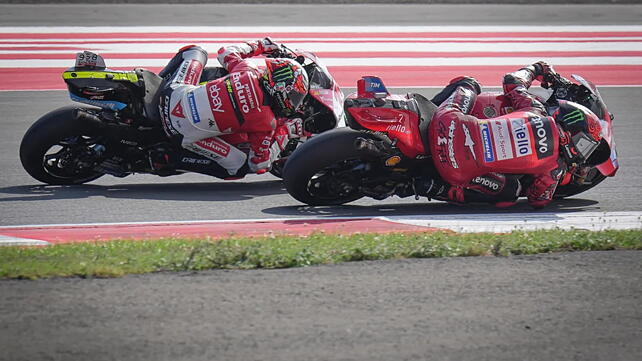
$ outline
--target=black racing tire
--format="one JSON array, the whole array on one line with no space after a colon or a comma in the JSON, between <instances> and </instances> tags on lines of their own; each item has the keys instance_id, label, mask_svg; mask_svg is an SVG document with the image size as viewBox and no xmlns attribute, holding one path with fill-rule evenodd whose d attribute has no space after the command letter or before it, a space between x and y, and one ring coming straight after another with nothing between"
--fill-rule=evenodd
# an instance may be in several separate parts
<instances>
[{"instance_id":1,"label":"black racing tire","mask_svg":"<svg viewBox=\"0 0 642 361\"><path fill-rule=\"evenodd\" d=\"M355 142L359 137L380 140L382 139L372 134L354 130L349 128L338 128L323 133L314 137L297 148L295 152L289 156L283 171L283 178L286 189L290 195L299 201L306 204L316 206L338 205L348 203L364 197L358 187L359 179L348 176L335 176L329 172L345 169L360 163L366 163L376 158L367 151L355 149ZM328 177L327 182L320 188L314 186L320 184L314 182L324 176Z\"/></svg>"},{"instance_id":2,"label":"black racing tire","mask_svg":"<svg viewBox=\"0 0 642 361\"><path fill-rule=\"evenodd\" d=\"M70 167L60 167L61 162L54 162L59 166L52 166L49 162L70 147L74 147L80 151L87 152L98 135L91 131L86 122L73 118L73 111L80 107L74 106L67 106L47 113L35 122L24 135L20 145L20 159L24 169L35 179L46 184L57 185L70 185L87 183L100 177L105 174L93 170L93 167L78 168ZM49 153L60 147L60 152Z\"/></svg>"},{"instance_id":3,"label":"black racing tire","mask_svg":"<svg viewBox=\"0 0 642 361\"><path fill-rule=\"evenodd\" d=\"M568 197L582 193L594 187L603 181L607 177L602 174L595 168L588 173L585 183L581 185L573 184L572 183L567 185L557 187L556 192L555 190L554 198L559 199L563 198Z\"/></svg>"}]
</instances>

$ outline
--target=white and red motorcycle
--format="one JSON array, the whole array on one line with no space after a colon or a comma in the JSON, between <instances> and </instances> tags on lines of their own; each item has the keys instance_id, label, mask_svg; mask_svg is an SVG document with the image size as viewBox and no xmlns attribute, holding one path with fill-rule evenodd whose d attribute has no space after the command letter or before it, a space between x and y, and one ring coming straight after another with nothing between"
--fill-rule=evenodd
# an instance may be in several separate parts
<instances>
[{"instance_id":1,"label":"white and red motorcycle","mask_svg":"<svg viewBox=\"0 0 642 361\"><path fill-rule=\"evenodd\" d=\"M163 78L148 70L139 68L129 71L117 71L106 68L104 59L100 55L89 52L77 53L76 65L62 73L72 100L86 105L70 106L59 108L44 115L31 126L23 137L20 148L20 157L23 167L33 178L44 183L57 185L80 184L92 181L106 174L122 177L135 173L145 173L166 176L194 172L225 178L230 176L216 162L185 149L167 139L161 127L158 105L158 92ZM301 50L291 50L282 45L280 50L270 56L277 57L290 57L302 64L310 79L310 91L300 112L291 117L303 119L304 135L309 136L335 128L338 123L343 121L343 105L344 97L338 85L327 69L314 53ZM285 160L307 137L290 140L273 165L271 173L280 177ZM160 149L172 159L171 163L160 171L150 165L149 153L155 149ZM209 67L204 69L200 81L204 82L227 75L223 67ZM240 149L249 149L248 144L232 144ZM132 133L145 135L140 137L132 137Z\"/></svg>"}]
</instances>

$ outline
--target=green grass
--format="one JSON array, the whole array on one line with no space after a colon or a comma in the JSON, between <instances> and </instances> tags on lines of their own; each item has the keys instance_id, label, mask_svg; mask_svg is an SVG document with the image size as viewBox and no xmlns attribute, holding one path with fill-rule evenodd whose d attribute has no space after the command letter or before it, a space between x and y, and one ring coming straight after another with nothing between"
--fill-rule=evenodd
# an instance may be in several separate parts
<instances>
[{"instance_id":1,"label":"green grass","mask_svg":"<svg viewBox=\"0 0 642 361\"><path fill-rule=\"evenodd\" d=\"M126 274L168 271L188 271L214 269L284 268L367 260L469 256L502 256L569 251L586 251L623 249L642 250L642 230L590 232L577 230L571 231L556 231L515 232L506 234L479 233L475 234L440 233L394 234L381 235L373 234L360 234L348 236L319 234L306 237L272 237L249 239L201 240L163 239L151 241L136 241L128 240L108 242L59 245L44 247L0 247L0 278L19 278L34 279L46 277L118 277Z\"/></svg>"}]
</instances>

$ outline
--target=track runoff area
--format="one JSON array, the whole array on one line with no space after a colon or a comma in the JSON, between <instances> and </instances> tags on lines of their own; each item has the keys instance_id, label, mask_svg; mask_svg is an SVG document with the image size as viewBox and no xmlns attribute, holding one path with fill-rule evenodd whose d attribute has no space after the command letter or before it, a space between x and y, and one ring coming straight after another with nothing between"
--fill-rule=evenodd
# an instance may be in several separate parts
<instances>
[{"instance_id":1,"label":"track runoff area","mask_svg":"<svg viewBox=\"0 0 642 361\"><path fill-rule=\"evenodd\" d=\"M534 26L313 26L304 28L276 26L242 27L173 27L0 27L0 91L41 90L66 90L61 78L62 71L73 65L76 52L87 50L103 55L108 67L117 70L129 70L140 66L158 72L179 48L187 44L198 44L214 55L221 46L267 36L290 47L313 51L321 58L343 88L353 87L362 75L380 76L388 87L403 88L442 87L453 77L464 74L474 76L485 86L499 86L503 74L539 60L548 61L564 77L577 72L600 86L642 86L642 26ZM642 212L578 213L533 213L435 215L398 217L315 219L262 219L258 220L58 225L41 225L0 227L0 245L36 245L129 238L157 238L165 236L199 237L256 236L271 234L305 235L315 231L344 233L421 231L442 229L460 232L504 232L519 229L642 229ZM213 55L207 65L218 65Z\"/></svg>"}]
</instances>

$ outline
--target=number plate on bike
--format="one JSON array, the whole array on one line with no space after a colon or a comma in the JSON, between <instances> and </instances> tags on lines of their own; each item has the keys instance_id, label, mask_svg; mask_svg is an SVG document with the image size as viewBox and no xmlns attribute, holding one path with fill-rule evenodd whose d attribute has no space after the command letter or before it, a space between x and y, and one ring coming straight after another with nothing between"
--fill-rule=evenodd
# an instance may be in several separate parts
<instances>
[{"instance_id":1,"label":"number plate on bike","mask_svg":"<svg viewBox=\"0 0 642 361\"><path fill-rule=\"evenodd\" d=\"M89 51L84 51L84 52L76 54L76 59L75 68L83 68L87 67L92 68L105 68L105 63L102 57L99 55Z\"/></svg>"}]
</instances>

